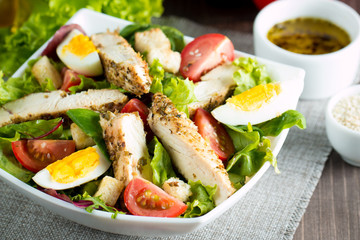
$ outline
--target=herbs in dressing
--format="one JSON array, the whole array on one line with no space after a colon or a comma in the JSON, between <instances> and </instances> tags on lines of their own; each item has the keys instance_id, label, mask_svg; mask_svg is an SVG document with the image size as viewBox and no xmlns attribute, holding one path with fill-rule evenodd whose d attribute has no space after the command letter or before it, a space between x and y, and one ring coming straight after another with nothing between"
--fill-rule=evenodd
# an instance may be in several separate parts
<instances>
[{"instance_id":1,"label":"herbs in dressing","mask_svg":"<svg viewBox=\"0 0 360 240\"><path fill-rule=\"evenodd\" d=\"M351 40L347 32L338 26L329 21L317 18L305 17L300 17L275 24L268 32L267 36L270 41L276 45L286 50L296 53L314 55L330 53L343 48L349 44Z\"/></svg>"}]
</instances>

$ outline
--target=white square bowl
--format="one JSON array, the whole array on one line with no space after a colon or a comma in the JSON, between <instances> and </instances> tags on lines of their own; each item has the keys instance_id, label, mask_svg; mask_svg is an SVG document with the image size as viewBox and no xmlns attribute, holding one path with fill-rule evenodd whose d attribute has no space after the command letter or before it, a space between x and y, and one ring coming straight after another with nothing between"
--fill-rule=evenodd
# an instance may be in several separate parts
<instances>
[{"instance_id":1,"label":"white square bowl","mask_svg":"<svg viewBox=\"0 0 360 240\"><path fill-rule=\"evenodd\" d=\"M257 182L270 166L269 162L266 162L256 174L240 189L229 198L218 206L203 216L195 218L171 218L147 217L128 215L119 215L113 220L110 213L98 210L89 213L67 202L58 199L44 193L28 185L1 169L0 170L0 177L11 186L40 205L70 220L89 227L111 233L139 236L168 236L189 233L204 226L218 217L238 202ZM88 35L109 30L112 31L123 28L131 22L86 9L80 9L66 24L75 23L80 24ZM303 81L305 73L302 69L259 58L256 58L260 63L266 65L270 75L274 80L281 81L294 80L301 93L303 86ZM284 130L279 136L271 139L272 149L274 156L278 154L283 144L288 133L288 130ZM22 75L27 66L26 61L16 72L12 77L18 77ZM47 42L31 56L28 60L38 57L47 45ZM242 52L236 51L236 57L243 56L256 57ZM293 101L293 107L295 110L298 100L298 96ZM191 37L185 37L186 42L192 41Z\"/></svg>"}]
</instances>

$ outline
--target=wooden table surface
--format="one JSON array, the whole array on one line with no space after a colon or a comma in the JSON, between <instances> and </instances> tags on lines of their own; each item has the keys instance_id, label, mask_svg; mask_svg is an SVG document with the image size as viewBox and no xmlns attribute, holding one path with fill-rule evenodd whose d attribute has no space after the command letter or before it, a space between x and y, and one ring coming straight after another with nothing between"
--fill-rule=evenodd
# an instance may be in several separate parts
<instances>
[{"instance_id":1,"label":"wooden table surface","mask_svg":"<svg viewBox=\"0 0 360 240\"><path fill-rule=\"evenodd\" d=\"M328 158L320 180L303 217L294 236L294 240L321 239L329 240L334 239L360 239L360 169L347 164L341 158L335 151L332 151ZM251 0L240 0L235 3L229 0L198 0L194 1L188 0L164 0L165 15L174 15L187 18L201 24L219 28L242 31L251 33L253 22L258 11ZM360 0L341 0L355 9L360 13Z\"/></svg>"}]
</instances>

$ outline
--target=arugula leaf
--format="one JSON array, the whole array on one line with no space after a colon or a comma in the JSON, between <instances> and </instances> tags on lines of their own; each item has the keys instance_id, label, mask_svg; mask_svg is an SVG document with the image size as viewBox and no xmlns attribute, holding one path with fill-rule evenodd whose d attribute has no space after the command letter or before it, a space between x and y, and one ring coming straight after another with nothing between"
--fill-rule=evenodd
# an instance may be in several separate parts
<instances>
[{"instance_id":1,"label":"arugula leaf","mask_svg":"<svg viewBox=\"0 0 360 240\"><path fill-rule=\"evenodd\" d=\"M149 149L149 154L153 156L150 164L153 171L153 177L152 182L157 185L160 186L168 179L172 177L176 177L176 175L174 171L172 166L170 157L169 155L163 146L158 140L157 137L153 137L155 138L150 142L148 149Z\"/></svg>"},{"instance_id":2,"label":"arugula leaf","mask_svg":"<svg viewBox=\"0 0 360 240\"><path fill-rule=\"evenodd\" d=\"M278 136L281 132L282 130L296 126L300 129L305 129L306 127L306 121L304 116L299 112L295 110L289 110L280 115L280 116L265 122L255 125L263 131L263 135L268 136Z\"/></svg>"},{"instance_id":3,"label":"arugula leaf","mask_svg":"<svg viewBox=\"0 0 360 240\"><path fill-rule=\"evenodd\" d=\"M150 92L154 93L158 92L162 93L168 97L174 104L178 110L184 112L189 116L188 109L188 104L197 101L194 91L194 83L187 79L183 79L172 74L165 73L162 66L157 59L151 65L149 73L153 78L153 82L150 89Z\"/></svg>"},{"instance_id":4,"label":"arugula leaf","mask_svg":"<svg viewBox=\"0 0 360 240\"><path fill-rule=\"evenodd\" d=\"M239 69L233 73L233 78L237 85L234 91L234 95L237 95L256 86L261 84L265 84L273 82L269 76L266 70L265 66L259 64L256 59L251 58L247 57L241 57L233 60L233 65L237 66Z\"/></svg>"},{"instance_id":5,"label":"arugula leaf","mask_svg":"<svg viewBox=\"0 0 360 240\"><path fill-rule=\"evenodd\" d=\"M34 175L34 173L26 169L18 162L13 153L11 145L11 142L0 139L0 168L17 178L22 181L26 183L30 181Z\"/></svg>"},{"instance_id":6,"label":"arugula leaf","mask_svg":"<svg viewBox=\"0 0 360 240\"><path fill-rule=\"evenodd\" d=\"M105 202L100 199L100 196L96 197L94 197L90 196L86 191L83 195L77 195L71 198L75 206L81 207L84 206L83 202L81 201L88 201L88 203L85 203L85 205L84 209L90 213L94 210L99 209L112 213L113 213L111 217L114 219L116 218L118 214L125 214L125 213L118 210L114 207L109 206L104 203Z\"/></svg>"},{"instance_id":7,"label":"arugula leaf","mask_svg":"<svg viewBox=\"0 0 360 240\"><path fill-rule=\"evenodd\" d=\"M169 40L171 44L171 50L181 52L185 45L184 36L180 31L175 28L169 26L165 26L154 24L142 24L134 23L136 24L129 25L122 29L123 30L119 34L123 37L134 47L135 43L135 33L137 32L141 32L149 30L155 28L160 28Z\"/></svg>"},{"instance_id":8,"label":"arugula leaf","mask_svg":"<svg viewBox=\"0 0 360 240\"><path fill-rule=\"evenodd\" d=\"M60 118L49 120L37 120L25 122L17 124L11 124L0 128L0 136L3 140L7 139L9 141L15 141L21 138L32 138L40 136L52 130L59 122L62 119ZM63 126L61 126L55 131L42 139L66 139L64 133Z\"/></svg>"},{"instance_id":9,"label":"arugula leaf","mask_svg":"<svg viewBox=\"0 0 360 240\"><path fill-rule=\"evenodd\" d=\"M217 188L217 185L213 186L214 187L208 186L204 186L199 179L196 183L189 179L188 185L189 184L190 185L192 194L190 197L190 201L188 202L187 203L187 209L182 217L186 218L190 218L194 217L201 216L215 208L213 197L216 192Z\"/></svg>"},{"instance_id":10,"label":"arugula leaf","mask_svg":"<svg viewBox=\"0 0 360 240\"><path fill-rule=\"evenodd\" d=\"M67 114L72 121L78 125L81 129L85 133L94 140L94 141L104 155L110 162L109 154L108 154L105 142L103 138L103 131L101 127L99 122L100 120L100 114L91 110L85 109L71 109L67 111Z\"/></svg>"}]
</instances>

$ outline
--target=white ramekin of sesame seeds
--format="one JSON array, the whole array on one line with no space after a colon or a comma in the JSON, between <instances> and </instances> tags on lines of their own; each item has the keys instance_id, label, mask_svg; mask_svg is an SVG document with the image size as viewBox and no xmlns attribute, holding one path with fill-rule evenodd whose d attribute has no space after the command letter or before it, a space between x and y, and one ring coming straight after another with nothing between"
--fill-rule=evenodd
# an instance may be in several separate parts
<instances>
[{"instance_id":1,"label":"white ramekin of sesame seeds","mask_svg":"<svg viewBox=\"0 0 360 240\"><path fill-rule=\"evenodd\" d=\"M329 100L326 111L326 128L328 139L334 148L346 162L352 165L360 167L360 85L354 85L338 93Z\"/></svg>"}]
</instances>

